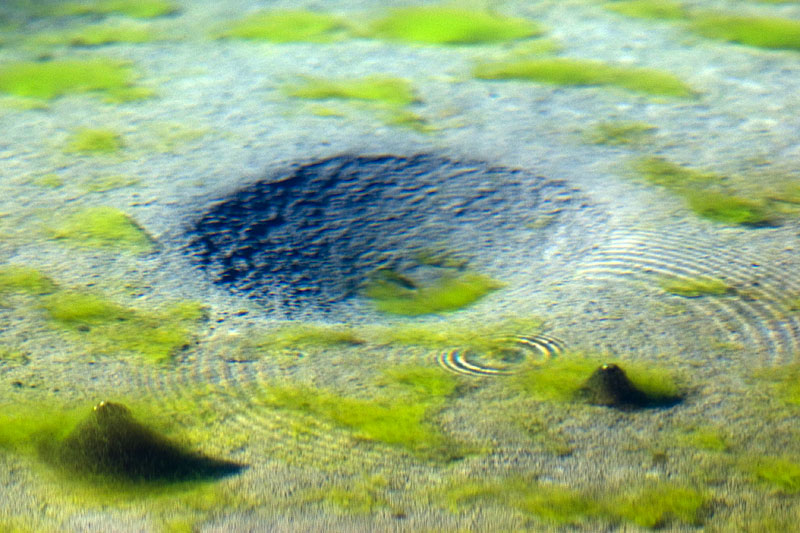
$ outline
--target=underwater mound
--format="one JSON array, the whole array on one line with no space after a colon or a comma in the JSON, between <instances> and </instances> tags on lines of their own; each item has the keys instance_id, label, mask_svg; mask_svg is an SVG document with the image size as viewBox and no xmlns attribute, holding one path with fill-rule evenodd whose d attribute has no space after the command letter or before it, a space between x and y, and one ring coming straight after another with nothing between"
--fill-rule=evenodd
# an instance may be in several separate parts
<instances>
[{"instance_id":1,"label":"underwater mound","mask_svg":"<svg viewBox=\"0 0 800 533\"><path fill-rule=\"evenodd\" d=\"M100 476L135 482L177 482L221 477L239 472L244 466L234 462L212 458L187 450L150 429L136 420L125 405L109 402L102 402L61 441L43 443L41 451L44 457L67 471L90 476Z\"/></svg>"},{"instance_id":2,"label":"underwater mound","mask_svg":"<svg viewBox=\"0 0 800 533\"><path fill-rule=\"evenodd\" d=\"M407 157L390 155L367 156L343 155L298 165L277 172L212 203L188 228L186 251L213 282L287 316L299 311L330 312L335 304L364 293L364 287L378 275L385 282L387 272L400 291L419 286L435 286L436 280L474 271L503 280L504 272L519 271L520 255L542 257L548 247L580 247L580 242L554 238L560 225L566 224L580 206L567 184L516 169L497 167L478 161L457 161L424 153Z\"/></svg>"}]
</instances>

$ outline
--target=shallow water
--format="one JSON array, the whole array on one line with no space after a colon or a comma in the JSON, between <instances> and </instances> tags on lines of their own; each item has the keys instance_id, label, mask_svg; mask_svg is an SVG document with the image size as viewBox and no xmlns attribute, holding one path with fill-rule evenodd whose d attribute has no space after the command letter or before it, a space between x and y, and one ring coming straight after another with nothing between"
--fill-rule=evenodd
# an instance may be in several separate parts
<instances>
[{"instance_id":1,"label":"shallow water","mask_svg":"<svg viewBox=\"0 0 800 533\"><path fill-rule=\"evenodd\" d=\"M524 33L500 38L501 27L477 33L491 42L430 43L392 38L385 9L354 0L299 6L335 19L331 30L297 36L298 18L256 40L228 35L238 20L260 10L298 9L297 3L232 0L213 4L182 0L160 13L126 12L126 2L85 2L94 12L14 1L0 7L0 426L0 529L152 531L381 531L630 530L789 531L800 514L800 453L797 422L800 329L798 263L800 31L789 22L779 48L732 42L704 31L712 12L800 21L797 2L686 2L676 18L640 18L613 11L629 2L501 2L490 11ZM592 405L577 391L598 365L617 362L644 389L678 394L681 401L639 406ZM532 79L487 79L487 71L512 62L564 69L564 60L591 60L566 76L572 80L599 68L603 76L572 85ZM218 475L150 460L128 469L130 457L180 457L146 449L165 438L198 456L239 466ZM125 404L136 421L156 433L133 451L113 435L150 435L136 426L93 424L92 406ZM393 12L451 21L489 12L481 2L462 10ZM100 57L112 74L74 74ZM100 43L87 43L87 29L108 31ZM88 427L105 434L105 440L74 434Z\"/></svg>"}]
</instances>

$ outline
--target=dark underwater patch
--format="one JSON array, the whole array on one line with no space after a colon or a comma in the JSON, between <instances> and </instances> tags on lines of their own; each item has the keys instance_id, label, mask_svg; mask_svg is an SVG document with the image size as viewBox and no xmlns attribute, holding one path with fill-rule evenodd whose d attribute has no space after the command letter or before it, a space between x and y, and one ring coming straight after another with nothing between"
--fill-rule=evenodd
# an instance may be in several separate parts
<instances>
[{"instance_id":1,"label":"dark underwater patch","mask_svg":"<svg viewBox=\"0 0 800 533\"><path fill-rule=\"evenodd\" d=\"M425 154L407 157L343 155L293 167L260 180L218 201L200 214L189 229L187 251L213 282L259 302L269 309L289 315L298 310L327 311L334 304L357 294L371 274L382 268L424 276L431 266L414 259L432 248L450 251L471 267L492 276L503 272L504 259L516 249L528 254L547 241L547 231L519 231L539 215L559 217L572 198L573 191L560 181L547 179L516 169L497 167L482 162L453 160Z\"/></svg>"}]
</instances>

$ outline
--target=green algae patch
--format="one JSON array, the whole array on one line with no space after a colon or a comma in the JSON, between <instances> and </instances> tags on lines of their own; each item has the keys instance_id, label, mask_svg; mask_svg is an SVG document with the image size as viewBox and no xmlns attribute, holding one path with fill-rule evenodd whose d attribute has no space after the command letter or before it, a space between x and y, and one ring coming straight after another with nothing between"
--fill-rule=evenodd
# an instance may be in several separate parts
<instances>
[{"instance_id":1,"label":"green algae patch","mask_svg":"<svg viewBox=\"0 0 800 533\"><path fill-rule=\"evenodd\" d=\"M259 12L248 16L236 22L222 34L222 38L233 38L268 41L277 43L298 42L313 42L317 43L330 42L336 40L343 35L345 28L344 23L336 17L327 14L304 10L276 10Z\"/></svg>"},{"instance_id":2,"label":"green algae patch","mask_svg":"<svg viewBox=\"0 0 800 533\"><path fill-rule=\"evenodd\" d=\"M403 448L423 457L440 457L447 454L448 441L435 426L429 422L428 418L439 405L435 402L425 401L410 402L412 401L397 402L390 400L367 400L341 396L329 391L299 386L274 386L268 388L262 401L269 407L295 411L352 431L356 438L371 442L378 442Z\"/></svg>"},{"instance_id":3,"label":"green algae patch","mask_svg":"<svg viewBox=\"0 0 800 533\"><path fill-rule=\"evenodd\" d=\"M43 175L34 178L30 181L33 185L44 188L49 188L54 189L62 187L64 185L64 181L59 175L52 173Z\"/></svg>"},{"instance_id":4,"label":"green algae patch","mask_svg":"<svg viewBox=\"0 0 800 533\"><path fill-rule=\"evenodd\" d=\"M84 189L88 192L96 193L100 193L134 186L139 184L139 180L133 177L118 175L109 175L111 176L94 177L87 180L83 185Z\"/></svg>"},{"instance_id":5,"label":"green algae patch","mask_svg":"<svg viewBox=\"0 0 800 533\"><path fill-rule=\"evenodd\" d=\"M127 20L125 23L106 23L87 25L71 30L43 34L38 36L34 39L37 44L79 46L87 47L118 43L139 43L152 42L160 38L148 25Z\"/></svg>"},{"instance_id":6,"label":"green algae patch","mask_svg":"<svg viewBox=\"0 0 800 533\"><path fill-rule=\"evenodd\" d=\"M631 17L661 20L677 20L686 18L688 15L686 8L679 2L675 2L667 0L628 0L626 1L617 1L604 5L608 10Z\"/></svg>"},{"instance_id":7,"label":"green algae patch","mask_svg":"<svg viewBox=\"0 0 800 533\"><path fill-rule=\"evenodd\" d=\"M531 37L542 33L542 29L532 21L523 18L507 17L487 12L445 7L409 7L392 10L388 16L375 22L369 30L370 36L389 40L435 44L472 44L501 42Z\"/></svg>"},{"instance_id":8,"label":"green algae patch","mask_svg":"<svg viewBox=\"0 0 800 533\"><path fill-rule=\"evenodd\" d=\"M406 79L381 76L371 76L358 79L341 79L337 80L317 78L307 78L301 83L286 87L286 91L291 97L316 100L334 99L357 100L385 104L393 106L403 106L412 104L417 100L412 86Z\"/></svg>"},{"instance_id":9,"label":"green algae patch","mask_svg":"<svg viewBox=\"0 0 800 533\"><path fill-rule=\"evenodd\" d=\"M735 290L731 285L720 279L709 277L698 277L694 278L682 277L667 277L659 280L659 285L664 292L680 296L691 298L695 298L705 296L720 296L732 294Z\"/></svg>"},{"instance_id":10,"label":"green algae patch","mask_svg":"<svg viewBox=\"0 0 800 533\"><path fill-rule=\"evenodd\" d=\"M726 224L752 226L770 226L776 224L776 217L774 213L765 202L722 192L705 191L699 192L692 191L686 195L688 206L701 217Z\"/></svg>"},{"instance_id":11,"label":"green algae patch","mask_svg":"<svg viewBox=\"0 0 800 533\"><path fill-rule=\"evenodd\" d=\"M689 27L695 32L705 37L756 47L770 49L777 49L800 50L800 21L775 17L750 17L716 13L700 13L692 17Z\"/></svg>"},{"instance_id":12,"label":"green algae patch","mask_svg":"<svg viewBox=\"0 0 800 533\"><path fill-rule=\"evenodd\" d=\"M11 293L21 293L33 295L38 295L47 294L55 290L55 283L48 277L36 270L32 268L21 265L8 265L4 266L0 266L0 294Z\"/></svg>"},{"instance_id":13,"label":"green algae patch","mask_svg":"<svg viewBox=\"0 0 800 533\"><path fill-rule=\"evenodd\" d=\"M49 100L68 94L83 93L99 93L105 95L106 99L112 102L122 102L147 98L152 94L149 90L135 86L133 69L125 62L103 58L71 59L44 61L28 61L12 62L0 67L0 91L21 97Z\"/></svg>"},{"instance_id":14,"label":"green algae patch","mask_svg":"<svg viewBox=\"0 0 800 533\"><path fill-rule=\"evenodd\" d=\"M179 10L174 3L163 0L90 0L78 2L66 2L54 10L58 15L104 15L119 14L137 18L153 18L175 13Z\"/></svg>"},{"instance_id":15,"label":"green algae patch","mask_svg":"<svg viewBox=\"0 0 800 533\"><path fill-rule=\"evenodd\" d=\"M752 457L747 460L742 462L742 467L755 481L778 490L785 494L789 494L793 495L800 494L800 462L796 458L788 457L770 457L760 456L758 457Z\"/></svg>"},{"instance_id":16,"label":"green algae patch","mask_svg":"<svg viewBox=\"0 0 800 533\"><path fill-rule=\"evenodd\" d=\"M455 513L471 509L484 501L513 508L551 524L563 526L580 524L591 518L601 517L606 514L601 503L575 490L561 486L514 478L497 481L488 481L482 482L466 481L451 485L443 491L444 500L448 508Z\"/></svg>"},{"instance_id":17,"label":"green algae patch","mask_svg":"<svg viewBox=\"0 0 800 533\"><path fill-rule=\"evenodd\" d=\"M429 284L421 285L410 279L408 284L384 277L374 279L367 283L363 293L379 311L392 314L411 316L448 312L464 308L474 303L486 295L502 287L501 283L487 276L471 272L462 272L457 274L445 274Z\"/></svg>"},{"instance_id":18,"label":"green algae patch","mask_svg":"<svg viewBox=\"0 0 800 533\"><path fill-rule=\"evenodd\" d=\"M754 373L754 377L758 379L766 382L780 400L791 405L800 405L800 363L794 363L780 367L760 369Z\"/></svg>"},{"instance_id":19,"label":"green algae patch","mask_svg":"<svg viewBox=\"0 0 800 533\"><path fill-rule=\"evenodd\" d=\"M719 183L725 178L717 174L701 172L672 162L664 158L655 156L647 156L635 160L632 165L635 171L648 183L666 188L673 191L681 191L687 189L693 189Z\"/></svg>"},{"instance_id":20,"label":"green algae patch","mask_svg":"<svg viewBox=\"0 0 800 533\"><path fill-rule=\"evenodd\" d=\"M502 353L511 346L509 339L519 335L531 335L541 330L544 321L534 317L516 317L512 318L488 320L480 323L468 322L450 322L427 325L413 324L399 324L367 328L364 335L374 343L404 346L419 346L432 349L460 348L480 353Z\"/></svg>"},{"instance_id":21,"label":"green algae patch","mask_svg":"<svg viewBox=\"0 0 800 533\"><path fill-rule=\"evenodd\" d=\"M310 490L302 494L301 498L303 503L325 502L334 506L339 512L349 514L367 514L382 508L388 507L389 503L383 495L388 483L382 476L373 476L354 482L327 485L321 488Z\"/></svg>"},{"instance_id":22,"label":"green algae patch","mask_svg":"<svg viewBox=\"0 0 800 533\"><path fill-rule=\"evenodd\" d=\"M717 452L725 452L730 450L729 440L725 433L718 427L700 427L685 428L681 431L676 431L674 435L670 438L670 442L682 447L687 448Z\"/></svg>"},{"instance_id":23,"label":"green algae patch","mask_svg":"<svg viewBox=\"0 0 800 533\"><path fill-rule=\"evenodd\" d=\"M91 129L85 128L77 131L71 135L66 150L68 152L83 154L108 154L116 152L122 149L123 145L122 137L114 131L102 129Z\"/></svg>"},{"instance_id":24,"label":"green algae patch","mask_svg":"<svg viewBox=\"0 0 800 533\"><path fill-rule=\"evenodd\" d=\"M705 509L709 503L709 497L705 492L692 487L666 483L662 483L638 488L612 499L609 509L612 514L642 527L651 528L660 528L677 523L698 526L703 523Z\"/></svg>"},{"instance_id":25,"label":"green algae patch","mask_svg":"<svg viewBox=\"0 0 800 533\"><path fill-rule=\"evenodd\" d=\"M590 356L574 353L567 357L554 359L543 365L532 365L526 370L513 378L513 384L528 396L538 401L570 402L584 399L583 389L589 379L598 368L612 365L599 356ZM631 385L647 400L639 406L666 406L673 405L682 398L681 390L673 373L666 369L640 363L625 362L618 365L624 368Z\"/></svg>"},{"instance_id":26,"label":"green algae patch","mask_svg":"<svg viewBox=\"0 0 800 533\"><path fill-rule=\"evenodd\" d=\"M52 237L71 245L93 248L103 248L140 253L152 251L154 242L145 232L129 215L118 209L106 206L98 206L83 209L65 218L60 225L52 229Z\"/></svg>"},{"instance_id":27,"label":"green algae patch","mask_svg":"<svg viewBox=\"0 0 800 533\"><path fill-rule=\"evenodd\" d=\"M690 97L694 94L690 87L672 74L654 69L626 67L595 61L564 58L549 58L491 62L477 65L472 73L476 78L490 80L521 80L568 86L612 86L657 96L680 97Z\"/></svg>"},{"instance_id":28,"label":"green algae patch","mask_svg":"<svg viewBox=\"0 0 800 533\"><path fill-rule=\"evenodd\" d=\"M602 122L597 124L587 132L586 137L590 143L613 146L638 145L646 143L657 128L650 124L642 122L632 121L618 121L616 122Z\"/></svg>"},{"instance_id":29,"label":"green algae patch","mask_svg":"<svg viewBox=\"0 0 800 533\"><path fill-rule=\"evenodd\" d=\"M76 291L64 290L42 298L40 303L53 326L70 331L77 340L88 343L96 352L104 354L134 353L156 362L165 361L192 342L194 326L202 315L202 307L194 302L179 302L159 311L142 311L121 305L98 294Z\"/></svg>"},{"instance_id":30,"label":"green algae patch","mask_svg":"<svg viewBox=\"0 0 800 533\"><path fill-rule=\"evenodd\" d=\"M296 349L322 349L345 346L359 345L365 342L357 329L346 326L306 323L297 323L280 327L270 333L258 337L257 344L267 350Z\"/></svg>"}]
</instances>

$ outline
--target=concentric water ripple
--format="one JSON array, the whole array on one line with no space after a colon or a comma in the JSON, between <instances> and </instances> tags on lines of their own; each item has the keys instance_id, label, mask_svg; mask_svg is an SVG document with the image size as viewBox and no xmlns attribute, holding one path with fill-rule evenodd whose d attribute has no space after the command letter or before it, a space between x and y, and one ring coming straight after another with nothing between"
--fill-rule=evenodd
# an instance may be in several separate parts
<instances>
[{"instance_id":1,"label":"concentric water ripple","mask_svg":"<svg viewBox=\"0 0 800 533\"><path fill-rule=\"evenodd\" d=\"M501 357L491 357L465 349L456 348L444 351L438 354L437 359L438 364L448 371L462 375L475 376L499 376L513 374L522 363L530 359L542 363L563 353L565 348L563 342L556 338L544 335L531 335L529 336L517 336L507 339L513 348Z\"/></svg>"},{"instance_id":2,"label":"concentric water ripple","mask_svg":"<svg viewBox=\"0 0 800 533\"><path fill-rule=\"evenodd\" d=\"M622 279L635 283L644 291L662 291L659 286L660 279L689 280L699 278L715 278L731 286L730 294L684 298L684 303L706 322L730 338L758 346L772 363L780 363L792 360L800 347L800 316L792 309L791 300L800 294L800 280L786 272L740 252L728 249L724 245L711 239L704 240L675 232L666 233L653 231L634 230L621 232L609 239L610 244L595 252L577 274L585 280L606 283L618 283Z\"/></svg>"}]
</instances>

